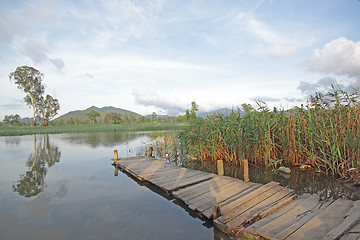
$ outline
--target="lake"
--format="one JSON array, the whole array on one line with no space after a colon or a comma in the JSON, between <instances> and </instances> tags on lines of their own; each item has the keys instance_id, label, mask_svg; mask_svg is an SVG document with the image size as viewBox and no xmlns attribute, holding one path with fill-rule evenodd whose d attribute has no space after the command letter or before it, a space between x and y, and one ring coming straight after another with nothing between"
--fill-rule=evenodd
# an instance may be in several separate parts
<instances>
[{"instance_id":1,"label":"lake","mask_svg":"<svg viewBox=\"0 0 360 240\"><path fill-rule=\"evenodd\" d=\"M192 212L176 200L165 195L154 186L140 182L119 171L118 176L114 176L114 167L112 166L113 150L117 149L120 156L130 156L143 155L148 147L150 141L149 132L141 132L121 133L93 133L0 137L1 166L0 171L0 239L114 239L227 239L227 237L213 228L212 223L199 218Z\"/></svg>"},{"instance_id":2,"label":"lake","mask_svg":"<svg viewBox=\"0 0 360 240\"><path fill-rule=\"evenodd\" d=\"M115 132L113 133L85 133L0 137L0 203L0 239L130 239L228 239L228 237L214 228L212 222L198 217L180 201L166 195L153 185L141 182L120 171L116 174L111 160L114 156L113 151L118 150L119 157L144 155L151 144L155 146L157 157L175 164L204 171L217 172L212 162L188 161L176 154L170 154L171 158L165 158L166 148L178 149L168 144L158 145L164 134L163 139L174 139L172 133L136 132ZM294 169L292 175L285 175L277 171L250 166L250 181L261 183L277 181L282 185L296 190L299 195L306 193L319 193L323 199L342 197L355 200L360 198L340 183L338 179L319 173ZM232 164L225 164L225 175L242 178L244 170Z\"/></svg>"}]
</instances>

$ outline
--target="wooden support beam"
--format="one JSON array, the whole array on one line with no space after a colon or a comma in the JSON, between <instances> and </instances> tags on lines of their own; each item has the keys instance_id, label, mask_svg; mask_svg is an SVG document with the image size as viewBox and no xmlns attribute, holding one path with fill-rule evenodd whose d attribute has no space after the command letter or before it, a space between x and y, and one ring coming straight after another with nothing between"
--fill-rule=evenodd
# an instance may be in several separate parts
<instances>
[{"instance_id":1,"label":"wooden support beam","mask_svg":"<svg viewBox=\"0 0 360 240\"><path fill-rule=\"evenodd\" d=\"M224 174L223 160L217 160L217 172L219 176L223 176Z\"/></svg>"},{"instance_id":2,"label":"wooden support beam","mask_svg":"<svg viewBox=\"0 0 360 240\"><path fill-rule=\"evenodd\" d=\"M248 164L248 160L243 160L244 166L244 180L245 182L249 182L249 171Z\"/></svg>"},{"instance_id":3,"label":"wooden support beam","mask_svg":"<svg viewBox=\"0 0 360 240\"><path fill-rule=\"evenodd\" d=\"M118 154L117 150L114 150L114 159L112 160L120 160L118 158Z\"/></svg>"},{"instance_id":4,"label":"wooden support beam","mask_svg":"<svg viewBox=\"0 0 360 240\"><path fill-rule=\"evenodd\" d=\"M150 147L148 152L148 156L151 157L152 157L153 149L153 147Z\"/></svg>"}]
</instances>

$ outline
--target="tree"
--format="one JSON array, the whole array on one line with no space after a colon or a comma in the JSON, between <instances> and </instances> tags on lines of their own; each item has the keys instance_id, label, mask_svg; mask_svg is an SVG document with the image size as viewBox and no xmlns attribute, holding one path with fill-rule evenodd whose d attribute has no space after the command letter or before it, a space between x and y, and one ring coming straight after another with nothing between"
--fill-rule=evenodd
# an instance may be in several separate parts
<instances>
[{"instance_id":1,"label":"tree","mask_svg":"<svg viewBox=\"0 0 360 240\"><path fill-rule=\"evenodd\" d=\"M12 125L20 125L20 116L17 114L13 115L5 115L3 122L4 124L9 126Z\"/></svg>"},{"instance_id":2,"label":"tree","mask_svg":"<svg viewBox=\"0 0 360 240\"><path fill-rule=\"evenodd\" d=\"M152 114L152 122L155 123L157 118L156 114L154 111Z\"/></svg>"},{"instance_id":3,"label":"tree","mask_svg":"<svg viewBox=\"0 0 360 240\"><path fill-rule=\"evenodd\" d=\"M44 86L42 85L42 81L44 76L41 72L34 68L26 66L19 67L13 72L9 74L9 79L17 85L17 88L23 90L26 94L24 100L29 107L32 107L33 111L34 126L36 126L36 114L37 110L36 108L37 104L41 97L44 92Z\"/></svg>"},{"instance_id":4,"label":"tree","mask_svg":"<svg viewBox=\"0 0 360 240\"><path fill-rule=\"evenodd\" d=\"M92 110L92 111L86 114L88 118L89 118L93 125L94 124L96 123L96 118L100 116L100 113L94 110Z\"/></svg>"},{"instance_id":5,"label":"tree","mask_svg":"<svg viewBox=\"0 0 360 240\"><path fill-rule=\"evenodd\" d=\"M129 116L129 122L131 123L135 123L136 121L136 117L134 113L130 113Z\"/></svg>"},{"instance_id":6,"label":"tree","mask_svg":"<svg viewBox=\"0 0 360 240\"><path fill-rule=\"evenodd\" d=\"M125 123L129 123L129 118L127 113L125 111L124 116L124 121Z\"/></svg>"},{"instance_id":7,"label":"tree","mask_svg":"<svg viewBox=\"0 0 360 240\"><path fill-rule=\"evenodd\" d=\"M111 122L109 123L117 124L121 123L122 119L121 121L121 117L120 114L113 112L106 114L105 117L105 122L107 123Z\"/></svg>"},{"instance_id":8,"label":"tree","mask_svg":"<svg viewBox=\"0 0 360 240\"><path fill-rule=\"evenodd\" d=\"M191 120L195 120L196 118L196 114L195 112L199 110L198 107L198 106L194 100L191 104L192 106L190 116Z\"/></svg>"},{"instance_id":9,"label":"tree","mask_svg":"<svg viewBox=\"0 0 360 240\"><path fill-rule=\"evenodd\" d=\"M37 104L37 111L38 115L42 118L42 122L43 126L48 126L49 122L49 120L55 116L60 109L60 106L57 99L55 99L50 95L48 94L45 99L42 95L40 98Z\"/></svg>"}]
</instances>

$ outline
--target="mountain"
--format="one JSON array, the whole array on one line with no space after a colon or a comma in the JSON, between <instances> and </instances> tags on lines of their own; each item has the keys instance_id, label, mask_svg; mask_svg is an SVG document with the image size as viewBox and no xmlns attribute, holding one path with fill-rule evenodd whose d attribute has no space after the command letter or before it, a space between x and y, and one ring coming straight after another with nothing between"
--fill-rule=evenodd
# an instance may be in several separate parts
<instances>
[{"instance_id":1,"label":"mountain","mask_svg":"<svg viewBox=\"0 0 360 240\"><path fill-rule=\"evenodd\" d=\"M238 112L238 110L237 109L223 108L221 109L219 109L207 112L198 112L197 115L198 116L202 118L206 118L208 116L212 115L213 113L220 114L224 114L222 115L226 116L233 112ZM242 113L241 110L240 112Z\"/></svg>"},{"instance_id":2,"label":"mountain","mask_svg":"<svg viewBox=\"0 0 360 240\"><path fill-rule=\"evenodd\" d=\"M32 117L23 117L25 118L21 118L20 121L21 123L28 124L31 122L32 123L34 121ZM34 118L36 119L37 124L41 124L41 119L38 117Z\"/></svg>"},{"instance_id":3,"label":"mountain","mask_svg":"<svg viewBox=\"0 0 360 240\"><path fill-rule=\"evenodd\" d=\"M100 108L93 106L83 110L79 110L71 111L53 120L54 121L59 121L63 120L65 121L71 119L71 118L76 119L82 121L88 120L88 118L87 114L91 112L91 111L95 111L100 113L100 117L98 117L102 119L104 118L106 114L114 112L123 115L126 113L129 115L131 113L135 114L135 117L138 118L141 116L140 114L127 110L110 106L108 106Z\"/></svg>"}]
</instances>

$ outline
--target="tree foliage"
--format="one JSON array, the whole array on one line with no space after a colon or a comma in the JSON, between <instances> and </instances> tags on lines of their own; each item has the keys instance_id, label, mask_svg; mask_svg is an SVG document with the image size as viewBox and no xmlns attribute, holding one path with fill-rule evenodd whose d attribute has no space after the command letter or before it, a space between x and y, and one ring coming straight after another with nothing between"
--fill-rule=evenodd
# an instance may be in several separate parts
<instances>
[{"instance_id":1,"label":"tree foliage","mask_svg":"<svg viewBox=\"0 0 360 240\"><path fill-rule=\"evenodd\" d=\"M33 109L34 126L36 126L36 114L42 118L42 123L45 127L49 124L49 120L53 118L58 112L60 108L59 102L50 95L43 96L45 87L41 84L44 76L40 71L32 67L24 66L19 67L13 72L9 74L10 81L15 83L19 89L23 90L26 94L24 100L27 105Z\"/></svg>"},{"instance_id":2,"label":"tree foliage","mask_svg":"<svg viewBox=\"0 0 360 240\"><path fill-rule=\"evenodd\" d=\"M52 96L48 94L45 98L42 95L40 98L38 102L37 103L37 111L38 115L42 118L42 122L43 126L48 126L49 122L49 120L53 118L57 113L60 109L60 106L58 100L53 98Z\"/></svg>"},{"instance_id":3,"label":"tree foliage","mask_svg":"<svg viewBox=\"0 0 360 240\"><path fill-rule=\"evenodd\" d=\"M89 118L93 125L94 124L98 121L97 120L96 118L100 116L100 113L94 110L90 111L92 112L87 113L87 117Z\"/></svg>"},{"instance_id":4,"label":"tree foliage","mask_svg":"<svg viewBox=\"0 0 360 240\"><path fill-rule=\"evenodd\" d=\"M14 125L20 125L20 116L17 114L13 115L5 115L3 122L4 124L9 126Z\"/></svg>"},{"instance_id":5,"label":"tree foliage","mask_svg":"<svg viewBox=\"0 0 360 240\"><path fill-rule=\"evenodd\" d=\"M40 98L44 92L44 87L42 83L44 76L41 72L34 68L26 66L19 67L13 72L9 74L10 81L15 83L19 89L23 90L26 94L24 100L29 107L32 107L33 113L34 124L36 127L36 120L37 104L40 100Z\"/></svg>"}]
</instances>

